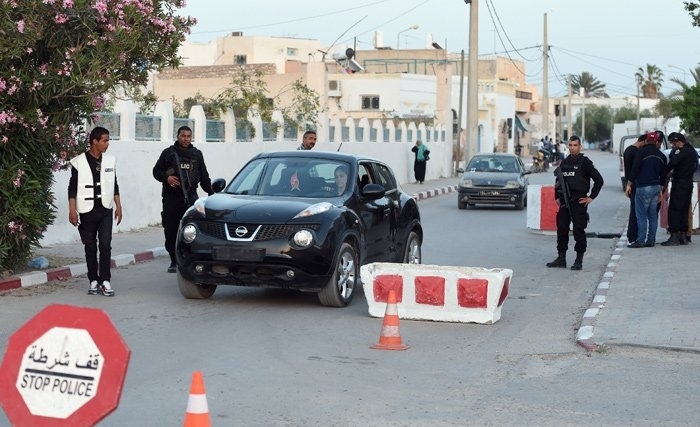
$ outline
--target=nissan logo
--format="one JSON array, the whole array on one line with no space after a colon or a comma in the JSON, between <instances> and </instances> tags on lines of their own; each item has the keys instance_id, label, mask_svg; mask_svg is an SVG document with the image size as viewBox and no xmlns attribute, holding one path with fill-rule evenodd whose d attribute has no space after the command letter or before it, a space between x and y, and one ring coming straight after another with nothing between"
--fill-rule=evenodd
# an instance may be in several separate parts
<instances>
[{"instance_id":1,"label":"nissan logo","mask_svg":"<svg viewBox=\"0 0 700 427\"><path fill-rule=\"evenodd\" d=\"M245 236L248 232L247 228L244 226L240 226L235 229L235 233L237 237L241 237Z\"/></svg>"}]
</instances>

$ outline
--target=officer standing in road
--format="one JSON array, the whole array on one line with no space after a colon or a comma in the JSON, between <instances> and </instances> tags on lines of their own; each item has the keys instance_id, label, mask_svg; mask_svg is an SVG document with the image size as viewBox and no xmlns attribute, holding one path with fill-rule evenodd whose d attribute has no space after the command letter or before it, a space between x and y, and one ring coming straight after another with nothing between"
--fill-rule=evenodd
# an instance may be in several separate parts
<instances>
[{"instance_id":1,"label":"officer standing in road","mask_svg":"<svg viewBox=\"0 0 700 427\"><path fill-rule=\"evenodd\" d=\"M639 136L636 142L625 149L623 153L623 157L625 184L625 188L630 179L629 175L632 169L636 153L646 142L646 138L647 134L646 133ZM632 185L631 192L628 196L630 200L630 210L628 218L627 233L628 244L632 244L636 241L638 232L636 215L635 204L636 188Z\"/></svg>"},{"instance_id":2,"label":"officer standing in road","mask_svg":"<svg viewBox=\"0 0 700 427\"><path fill-rule=\"evenodd\" d=\"M573 222L573 232L575 243L576 258L570 270L581 270L583 256L587 247L587 243L585 230L588 220L587 207L598 195L604 183L603 178L590 159L581 154L581 139L573 134L569 139L568 146L570 154L562 162L555 173L558 177L555 184L556 190L555 195L559 208L556 218L557 226L557 247L558 257L545 265L549 267L566 268L566 253L568 249L569 235L569 224ZM590 180L593 180L593 188L590 189ZM565 194L569 196L567 201Z\"/></svg>"},{"instance_id":3,"label":"officer standing in road","mask_svg":"<svg viewBox=\"0 0 700 427\"><path fill-rule=\"evenodd\" d=\"M316 144L317 136L316 131L312 130L307 130L303 135L302 142L296 150L312 150Z\"/></svg>"},{"instance_id":4,"label":"officer standing in road","mask_svg":"<svg viewBox=\"0 0 700 427\"><path fill-rule=\"evenodd\" d=\"M187 126L181 126L177 132L177 139L173 145L163 150L152 171L154 178L162 183L162 202L163 208L161 215L165 238L165 248L170 256L171 262L167 272L176 273L175 243L180 220L185 212L198 199L197 190L198 185L209 195L213 194L210 178L201 152L191 144L192 136L192 130Z\"/></svg>"},{"instance_id":5,"label":"officer standing in road","mask_svg":"<svg viewBox=\"0 0 700 427\"><path fill-rule=\"evenodd\" d=\"M687 244L686 232L688 228L688 211L691 203L693 184L693 175L698 166L698 159L696 150L687 142L683 134L676 132L671 132L668 138L673 145L673 150L670 156L666 171L672 178L672 185L668 210L668 230L671 234L668 240L660 244L664 246L675 246Z\"/></svg>"}]
</instances>

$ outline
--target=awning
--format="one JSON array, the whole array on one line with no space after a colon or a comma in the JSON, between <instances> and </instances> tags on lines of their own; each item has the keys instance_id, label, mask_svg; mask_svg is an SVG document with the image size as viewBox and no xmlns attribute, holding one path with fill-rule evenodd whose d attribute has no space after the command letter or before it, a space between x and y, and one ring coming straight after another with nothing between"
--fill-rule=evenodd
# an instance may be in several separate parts
<instances>
[{"instance_id":1,"label":"awning","mask_svg":"<svg viewBox=\"0 0 700 427\"><path fill-rule=\"evenodd\" d=\"M515 118L516 125L516 129L519 129L525 132L530 132L529 128L528 128L526 123L519 118L520 117L516 115Z\"/></svg>"}]
</instances>

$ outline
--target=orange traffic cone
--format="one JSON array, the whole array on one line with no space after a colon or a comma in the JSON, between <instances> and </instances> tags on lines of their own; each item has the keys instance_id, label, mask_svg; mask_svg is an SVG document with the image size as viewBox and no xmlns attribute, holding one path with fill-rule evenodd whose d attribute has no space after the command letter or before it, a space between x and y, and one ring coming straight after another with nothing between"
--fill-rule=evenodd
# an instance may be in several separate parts
<instances>
[{"instance_id":1,"label":"orange traffic cone","mask_svg":"<svg viewBox=\"0 0 700 427\"><path fill-rule=\"evenodd\" d=\"M211 425L203 378L201 371L195 371L193 375L187 407L184 423L184 427L210 427Z\"/></svg>"},{"instance_id":2,"label":"orange traffic cone","mask_svg":"<svg viewBox=\"0 0 700 427\"><path fill-rule=\"evenodd\" d=\"M378 343L369 347L373 349L394 350L406 350L410 346L402 344L402 341L399 330L399 319L397 311L397 304L396 295L394 290L389 290L387 305L380 336Z\"/></svg>"}]
</instances>

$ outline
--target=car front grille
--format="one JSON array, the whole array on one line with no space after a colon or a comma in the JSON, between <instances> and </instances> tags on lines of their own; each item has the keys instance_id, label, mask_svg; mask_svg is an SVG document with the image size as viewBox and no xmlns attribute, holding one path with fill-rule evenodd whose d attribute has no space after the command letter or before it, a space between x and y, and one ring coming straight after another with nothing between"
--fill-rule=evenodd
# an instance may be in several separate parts
<instances>
[{"instance_id":1,"label":"car front grille","mask_svg":"<svg viewBox=\"0 0 700 427\"><path fill-rule=\"evenodd\" d=\"M207 221L198 221L197 224L200 230L204 233L220 239L227 240L227 235L226 231L228 231L228 236L235 240L252 240L256 241L269 240L288 237L300 230L305 229L310 229L317 230L320 224L255 224L227 223ZM247 233L238 236L235 231L240 227L245 227Z\"/></svg>"}]
</instances>

